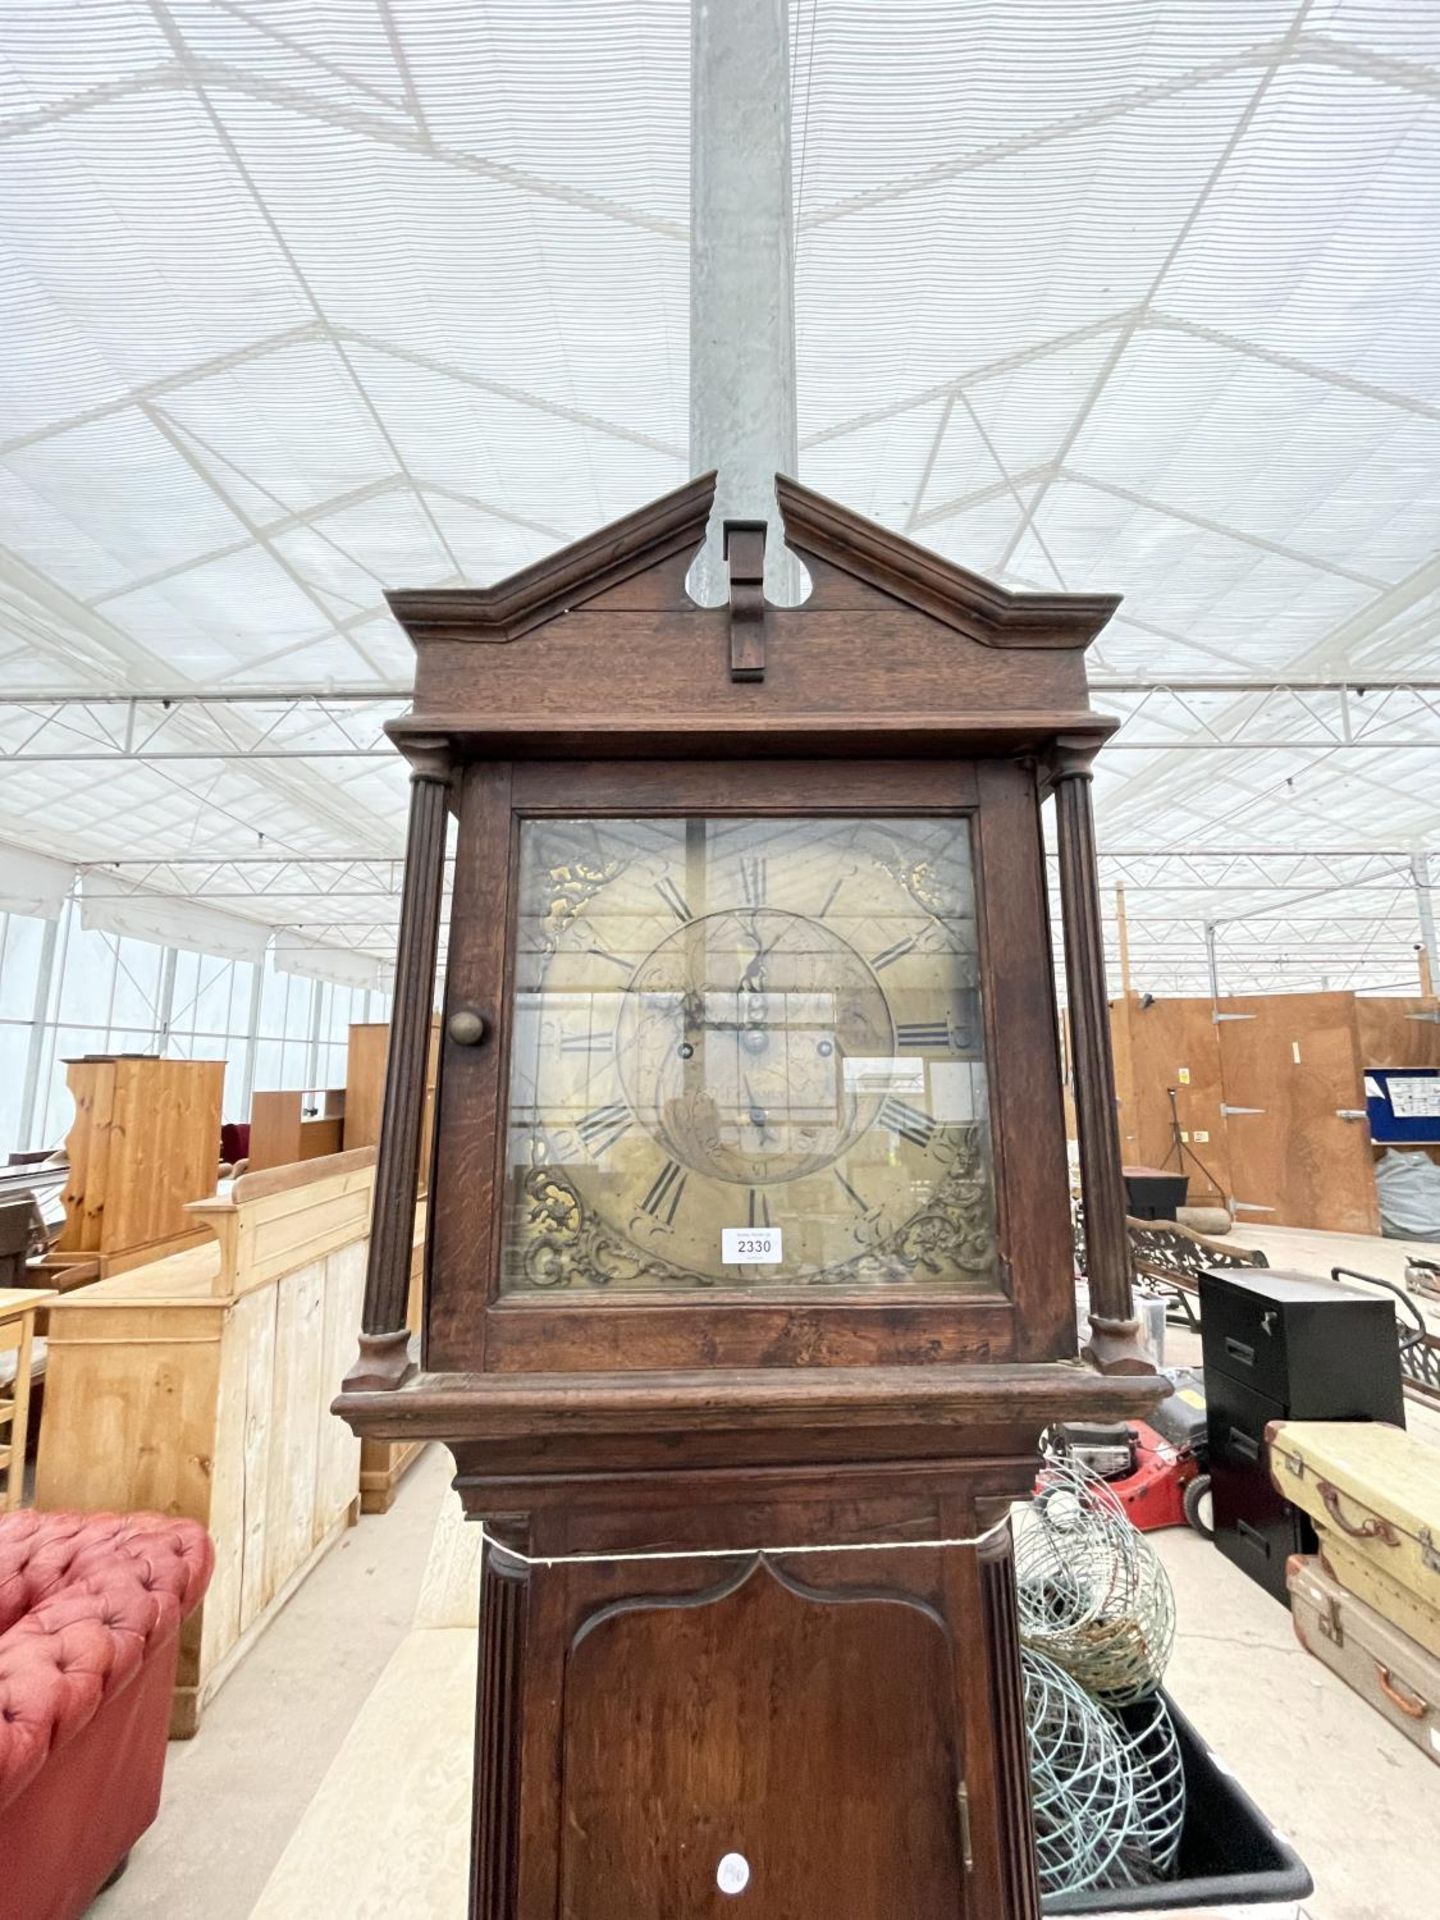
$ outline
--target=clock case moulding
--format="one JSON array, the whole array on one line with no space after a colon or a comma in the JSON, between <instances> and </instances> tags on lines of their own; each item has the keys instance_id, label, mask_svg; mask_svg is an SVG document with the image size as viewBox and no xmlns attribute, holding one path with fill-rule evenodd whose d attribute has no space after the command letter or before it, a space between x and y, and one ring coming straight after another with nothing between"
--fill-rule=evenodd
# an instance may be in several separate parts
<instances>
[{"instance_id":1,"label":"clock case moulding","mask_svg":"<svg viewBox=\"0 0 1440 1920\"><path fill-rule=\"evenodd\" d=\"M1011 594L781 477L775 487L784 536L812 581L803 606L775 608L763 599L764 524L728 525L729 603L698 608L684 587L714 501L708 475L491 588L392 593L418 657L413 711L388 729L412 767L412 804L362 1349L335 1407L362 1435L450 1444L467 1513L486 1522L472 1911L481 1920L630 1920L731 1909L716 1864L738 1850L752 1871L742 1905L757 1916L1020 1920L1037 1914L1007 1528L968 1548L900 1544L973 1539L1031 1484L1038 1434L1052 1420L1142 1414L1166 1391L1139 1351L1130 1293L1089 792L1090 760L1117 724L1089 708L1083 652L1118 604L1108 595ZM706 1292L533 1300L499 1293L500 1212L519 818L954 814L972 822L1001 1266L988 1296ZM1083 1364L1077 1357L1067 1171L1040 807L1054 795L1092 1303ZM404 1313L448 810L458 818L421 1354L412 1353ZM898 1551L839 1552L883 1540Z\"/></svg>"}]
</instances>

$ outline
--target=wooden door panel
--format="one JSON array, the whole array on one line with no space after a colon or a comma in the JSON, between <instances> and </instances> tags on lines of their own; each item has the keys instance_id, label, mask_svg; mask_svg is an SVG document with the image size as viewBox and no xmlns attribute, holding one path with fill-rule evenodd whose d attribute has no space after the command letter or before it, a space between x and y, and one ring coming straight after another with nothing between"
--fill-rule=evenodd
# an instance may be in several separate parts
<instances>
[{"instance_id":1,"label":"wooden door panel","mask_svg":"<svg viewBox=\"0 0 1440 1920\"><path fill-rule=\"evenodd\" d=\"M575 1637L567 1665L564 1712L561 1913L563 1920L715 1920L743 1911L748 1920L812 1920L821 1913L859 1920L963 1920L951 1651L941 1617L919 1601L866 1593L821 1593L762 1562L698 1594L621 1601L591 1616ZM722 1890L716 1874L727 1855L739 1855L749 1872L742 1901Z\"/></svg>"},{"instance_id":2,"label":"wooden door panel","mask_svg":"<svg viewBox=\"0 0 1440 1920\"><path fill-rule=\"evenodd\" d=\"M1379 1231L1369 1133L1363 1122L1341 1119L1338 1110L1364 1108L1362 1078L1353 997L1342 992L1237 999L1223 1003L1223 1011L1251 1017L1223 1020L1218 1028L1235 1193L1242 1221L1362 1234Z\"/></svg>"},{"instance_id":3,"label":"wooden door panel","mask_svg":"<svg viewBox=\"0 0 1440 1920\"><path fill-rule=\"evenodd\" d=\"M1215 1023L1209 998L1155 1000L1146 1008L1135 995L1112 1003L1111 1016L1124 1164L1181 1170L1189 1176L1190 1205L1222 1204L1233 1189L1223 1091L1219 1036L1228 1022ZM1188 1138L1183 1159L1177 1164L1172 1119L1176 1118ZM1173 1117L1168 1093L1173 1087L1176 1097Z\"/></svg>"}]
</instances>

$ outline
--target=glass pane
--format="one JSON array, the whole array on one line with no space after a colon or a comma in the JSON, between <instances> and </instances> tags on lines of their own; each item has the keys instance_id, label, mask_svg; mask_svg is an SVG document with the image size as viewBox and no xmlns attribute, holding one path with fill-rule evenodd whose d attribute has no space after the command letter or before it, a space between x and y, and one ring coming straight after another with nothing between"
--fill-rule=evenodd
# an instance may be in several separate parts
<instances>
[{"instance_id":1,"label":"glass pane","mask_svg":"<svg viewBox=\"0 0 1440 1920\"><path fill-rule=\"evenodd\" d=\"M286 1005L291 976L276 972L268 962L263 980L259 1032L267 1038L279 1038L286 1032Z\"/></svg>"},{"instance_id":2,"label":"glass pane","mask_svg":"<svg viewBox=\"0 0 1440 1920\"><path fill-rule=\"evenodd\" d=\"M993 1290L998 1270L969 822L960 819L898 819L535 821L523 823L502 1289L546 1293L795 1288Z\"/></svg>"},{"instance_id":3,"label":"glass pane","mask_svg":"<svg viewBox=\"0 0 1440 1920\"><path fill-rule=\"evenodd\" d=\"M269 1039L257 1042L254 1079L254 1089L260 1091L272 1091L281 1089L282 1049L280 1043Z\"/></svg>"},{"instance_id":4,"label":"glass pane","mask_svg":"<svg viewBox=\"0 0 1440 1920\"><path fill-rule=\"evenodd\" d=\"M236 961L231 968L231 990L229 1006L227 1032L236 1035L246 1035L250 1022L250 1004L253 986L254 962Z\"/></svg>"},{"instance_id":5,"label":"glass pane","mask_svg":"<svg viewBox=\"0 0 1440 1920\"><path fill-rule=\"evenodd\" d=\"M24 1145L20 1138L20 1123L30 1038L29 1029L19 1026L0 1025L0 1158Z\"/></svg>"},{"instance_id":6,"label":"glass pane","mask_svg":"<svg viewBox=\"0 0 1440 1920\"><path fill-rule=\"evenodd\" d=\"M17 915L0 916L5 924L3 954L0 958L0 1017L28 1022L33 1018L40 962L46 923L39 919Z\"/></svg>"},{"instance_id":7,"label":"glass pane","mask_svg":"<svg viewBox=\"0 0 1440 1920\"><path fill-rule=\"evenodd\" d=\"M171 1011L171 1031L178 1033L193 1033L195 1022L195 1005L198 992L199 972L202 963L200 955L177 949Z\"/></svg>"},{"instance_id":8,"label":"glass pane","mask_svg":"<svg viewBox=\"0 0 1440 1920\"><path fill-rule=\"evenodd\" d=\"M286 1039L308 1042L312 1010L312 994L318 990L318 984L301 976L286 976L288 989L283 1030ZM301 1080L286 1082L295 1085L303 1085L304 1068L301 1067Z\"/></svg>"},{"instance_id":9,"label":"glass pane","mask_svg":"<svg viewBox=\"0 0 1440 1920\"><path fill-rule=\"evenodd\" d=\"M116 961L114 940L102 933L81 928L78 922L71 927L60 996L60 1020L68 1022L99 1019L107 1025Z\"/></svg>"},{"instance_id":10,"label":"glass pane","mask_svg":"<svg viewBox=\"0 0 1440 1920\"><path fill-rule=\"evenodd\" d=\"M194 1009L193 1026L197 1034L215 1036L224 1034L230 1006L230 962L207 958L202 963ZM210 1057L214 1055L215 1049L210 1049Z\"/></svg>"},{"instance_id":11,"label":"glass pane","mask_svg":"<svg viewBox=\"0 0 1440 1920\"><path fill-rule=\"evenodd\" d=\"M147 1037L145 1044L151 1049L155 1047L156 1007L164 949L149 942L126 938L116 941L116 968L111 1016L112 1029L127 1027L133 1032L144 1032ZM116 1050L122 1050L120 1041L115 1041ZM127 1041L126 1046L137 1044Z\"/></svg>"}]
</instances>

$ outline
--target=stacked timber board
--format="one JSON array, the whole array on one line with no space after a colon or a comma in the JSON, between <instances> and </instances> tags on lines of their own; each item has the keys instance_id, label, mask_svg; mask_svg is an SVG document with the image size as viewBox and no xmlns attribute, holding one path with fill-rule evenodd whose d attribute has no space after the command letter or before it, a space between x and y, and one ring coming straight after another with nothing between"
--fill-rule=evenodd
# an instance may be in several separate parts
<instances>
[{"instance_id":1,"label":"stacked timber board","mask_svg":"<svg viewBox=\"0 0 1440 1920\"><path fill-rule=\"evenodd\" d=\"M1277 1422L1268 1431L1272 1477L1285 1498L1309 1513L1318 1536L1319 1554L1292 1557L1287 1576L1297 1637L1427 1754L1440 1764L1440 1452L1395 1426L1362 1422Z\"/></svg>"}]
</instances>

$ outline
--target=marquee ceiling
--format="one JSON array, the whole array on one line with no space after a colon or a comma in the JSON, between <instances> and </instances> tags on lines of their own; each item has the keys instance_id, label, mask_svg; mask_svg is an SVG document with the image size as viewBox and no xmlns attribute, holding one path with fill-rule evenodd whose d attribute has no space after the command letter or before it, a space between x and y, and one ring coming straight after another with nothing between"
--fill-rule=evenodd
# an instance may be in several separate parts
<instances>
[{"instance_id":1,"label":"marquee ceiling","mask_svg":"<svg viewBox=\"0 0 1440 1920\"><path fill-rule=\"evenodd\" d=\"M689 0L54 0L0 9L0 746L0 839L113 869L112 884L190 893L308 937L383 953L392 942L405 780L376 744L378 722L402 707L411 661L381 588L489 582L673 486L688 474ZM1434 835L1440 735L1440 11L1428 0L871 0L791 0L799 477L1009 585L1121 591L1125 604L1091 656L1109 708L1129 717L1097 784L1108 879L1125 881L1138 986L1198 985L1209 918L1232 986L1409 983L1419 928L1409 860ZM117 694L244 696L130 708Z\"/></svg>"}]
</instances>

